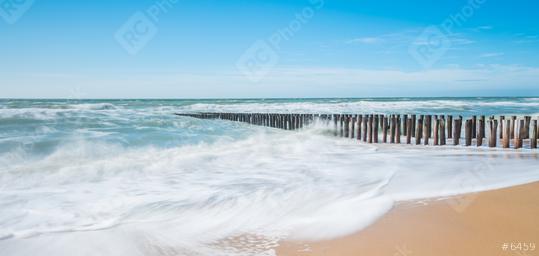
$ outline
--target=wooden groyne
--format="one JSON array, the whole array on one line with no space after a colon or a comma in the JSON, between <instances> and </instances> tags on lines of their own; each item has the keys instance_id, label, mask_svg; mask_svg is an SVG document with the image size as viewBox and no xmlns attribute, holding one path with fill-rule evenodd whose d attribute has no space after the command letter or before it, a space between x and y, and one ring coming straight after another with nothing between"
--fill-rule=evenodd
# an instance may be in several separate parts
<instances>
[{"instance_id":1,"label":"wooden groyne","mask_svg":"<svg viewBox=\"0 0 539 256\"><path fill-rule=\"evenodd\" d=\"M402 115L396 114L388 115L374 114L299 114L259 113L205 113L183 114L178 113L175 115L204 119L218 119L234 121L287 130L294 130L301 129L315 122L324 124L333 130L333 134L340 137L353 139L367 143L413 144L434 146L455 145L493 148L497 147L518 149L526 147L532 149L537 149L537 143L539 131L538 124L538 119L530 116L472 116L465 118L461 116L445 115L424 115L406 114Z\"/></svg>"}]
</instances>

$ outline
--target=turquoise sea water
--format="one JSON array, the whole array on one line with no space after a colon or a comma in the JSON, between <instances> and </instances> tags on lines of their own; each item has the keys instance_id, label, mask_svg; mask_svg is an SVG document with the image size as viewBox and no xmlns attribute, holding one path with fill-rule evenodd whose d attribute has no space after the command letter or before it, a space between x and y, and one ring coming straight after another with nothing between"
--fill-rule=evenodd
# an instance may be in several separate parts
<instances>
[{"instance_id":1,"label":"turquoise sea water","mask_svg":"<svg viewBox=\"0 0 539 256\"><path fill-rule=\"evenodd\" d=\"M431 148L387 145L366 145L355 141L332 137L325 127L318 125L294 132L219 120L204 120L175 116L173 113L209 112L336 113L396 113L472 115L539 115L539 98L379 98L375 99L249 99L227 100L0 100L0 255L272 255L276 244L283 239L316 239L329 238L357 231L383 215L397 201L443 196L515 185L539 180L537 153L531 150L513 151L448 147ZM243 237L241 246L230 238ZM466 206L456 201L457 208Z\"/></svg>"}]
</instances>

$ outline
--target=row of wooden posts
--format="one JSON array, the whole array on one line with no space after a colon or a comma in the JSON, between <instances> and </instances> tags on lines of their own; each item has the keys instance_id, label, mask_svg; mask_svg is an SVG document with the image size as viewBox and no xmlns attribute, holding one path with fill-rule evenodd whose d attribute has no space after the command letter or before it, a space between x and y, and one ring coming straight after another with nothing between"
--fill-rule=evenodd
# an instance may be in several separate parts
<instances>
[{"instance_id":1,"label":"row of wooden posts","mask_svg":"<svg viewBox=\"0 0 539 256\"><path fill-rule=\"evenodd\" d=\"M531 149L537 149L538 131L538 120L528 116L497 116L472 116L465 119L461 116L455 117L451 115L392 115L370 114L365 115L347 114L284 114L262 113L197 113L195 114L176 114L182 116L186 116L204 119L223 119L288 130L300 129L317 121L332 127L334 135L337 136L355 139L368 143L378 143L438 145L444 145L448 144L470 146L474 145L478 147L484 146L521 149L527 143Z\"/></svg>"}]
</instances>

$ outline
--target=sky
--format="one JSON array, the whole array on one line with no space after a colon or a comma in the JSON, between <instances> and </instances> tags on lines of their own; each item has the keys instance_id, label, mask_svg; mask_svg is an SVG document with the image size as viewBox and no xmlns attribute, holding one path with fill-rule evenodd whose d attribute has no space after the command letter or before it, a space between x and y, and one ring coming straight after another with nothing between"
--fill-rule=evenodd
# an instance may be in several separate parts
<instances>
[{"instance_id":1,"label":"sky","mask_svg":"<svg viewBox=\"0 0 539 256\"><path fill-rule=\"evenodd\" d=\"M539 1L504 0L410 0L406 1L358 0L110 0L79 1L55 0L0 0L0 98L244 98L315 97L530 96L539 96Z\"/></svg>"}]
</instances>

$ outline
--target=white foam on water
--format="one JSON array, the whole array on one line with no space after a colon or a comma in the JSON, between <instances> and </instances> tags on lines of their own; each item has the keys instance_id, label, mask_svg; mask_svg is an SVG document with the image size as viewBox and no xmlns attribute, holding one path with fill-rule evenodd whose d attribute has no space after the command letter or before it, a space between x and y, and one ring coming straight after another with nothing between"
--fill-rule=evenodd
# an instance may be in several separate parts
<instances>
[{"instance_id":1,"label":"white foam on water","mask_svg":"<svg viewBox=\"0 0 539 256\"><path fill-rule=\"evenodd\" d=\"M271 255L279 239L326 239L347 235L367 226L391 209L395 201L445 196L510 186L539 180L537 153L526 151L517 154L501 150L482 150L447 147L430 148L389 145L366 145L353 140L328 137L321 128L316 127L300 132L277 131L270 129L258 129L258 133L241 140L224 139L213 143L203 143L170 148L160 148L149 146L135 148L85 139L66 142L53 153L41 158L28 158L22 152L0 155L0 254L5 255ZM243 241L243 249L220 244L228 239L250 235L267 239L266 243Z\"/></svg>"},{"instance_id":2,"label":"white foam on water","mask_svg":"<svg viewBox=\"0 0 539 256\"><path fill-rule=\"evenodd\" d=\"M444 110L460 111L485 109L495 107L499 107L502 114L511 114L515 112L514 108L522 109L539 107L539 100L527 98L522 101L511 101L507 100L489 101L478 99L474 101L468 100L450 99L428 99L430 100L419 99L403 100L405 99L393 100L358 99L342 100L338 100L283 102L247 102L232 104L224 103L220 104L216 103L198 103L185 106L179 109L183 112L219 112L278 113L358 113L416 113L418 110L435 112Z\"/></svg>"},{"instance_id":3,"label":"white foam on water","mask_svg":"<svg viewBox=\"0 0 539 256\"><path fill-rule=\"evenodd\" d=\"M442 197L511 186L539 180L538 153L530 150L473 149L462 147L430 147L398 145L370 145L347 139L336 138L324 127L318 126L298 132L283 131L224 121L199 120L172 116L174 112L210 111L339 113L344 112L379 112L383 113L428 111L479 112L494 109L496 113L511 113L526 109L528 113L536 113L539 105L537 98L520 100L463 100L457 99L403 100L351 100L295 101L275 102L259 100L205 101L191 103L145 102L38 102L22 108L23 103L13 102L7 107L0 102L0 171L0 255L232 255L274 255L275 247L281 239L313 240L334 238L356 232L376 221L400 201ZM170 144L165 142L175 139L181 140ZM457 201L455 207L466 207Z\"/></svg>"}]
</instances>

